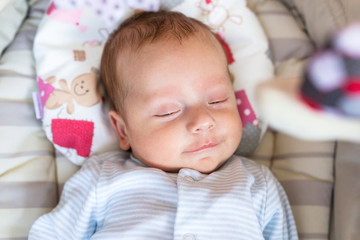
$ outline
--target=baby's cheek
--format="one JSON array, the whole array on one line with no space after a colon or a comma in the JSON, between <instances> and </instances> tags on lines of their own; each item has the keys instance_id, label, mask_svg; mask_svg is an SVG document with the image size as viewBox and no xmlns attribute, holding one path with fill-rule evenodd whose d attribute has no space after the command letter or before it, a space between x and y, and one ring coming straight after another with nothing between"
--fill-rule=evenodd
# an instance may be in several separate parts
<instances>
[{"instance_id":1,"label":"baby's cheek","mask_svg":"<svg viewBox=\"0 0 360 240\"><path fill-rule=\"evenodd\" d=\"M242 124L241 119L238 113L237 112L229 115L225 125L227 128L227 130L230 137L231 135L234 142L234 145L238 145L240 141L242 134Z\"/></svg>"}]
</instances>

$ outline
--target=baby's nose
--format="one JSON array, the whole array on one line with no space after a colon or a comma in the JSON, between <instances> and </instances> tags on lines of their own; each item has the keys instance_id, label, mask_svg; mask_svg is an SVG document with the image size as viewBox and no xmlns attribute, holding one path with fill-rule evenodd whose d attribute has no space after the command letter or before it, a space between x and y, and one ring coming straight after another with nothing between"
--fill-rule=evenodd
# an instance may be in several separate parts
<instances>
[{"instance_id":1,"label":"baby's nose","mask_svg":"<svg viewBox=\"0 0 360 240\"><path fill-rule=\"evenodd\" d=\"M189 132L194 133L200 133L212 130L215 126L215 121L213 117L209 111L205 108L197 108L192 110L189 114L189 120L187 126Z\"/></svg>"}]
</instances>

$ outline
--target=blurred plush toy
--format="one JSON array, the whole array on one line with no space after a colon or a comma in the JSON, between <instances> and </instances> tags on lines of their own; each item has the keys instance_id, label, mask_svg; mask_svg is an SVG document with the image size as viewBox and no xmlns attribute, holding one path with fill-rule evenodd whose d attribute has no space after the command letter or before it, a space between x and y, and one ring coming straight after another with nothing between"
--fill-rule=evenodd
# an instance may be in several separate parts
<instances>
[{"instance_id":1,"label":"blurred plush toy","mask_svg":"<svg viewBox=\"0 0 360 240\"><path fill-rule=\"evenodd\" d=\"M304 79L301 88L301 93L303 100L313 108L332 112L352 117L360 117L360 23L347 27L334 36L326 47L314 55L310 60L306 68Z\"/></svg>"}]
</instances>

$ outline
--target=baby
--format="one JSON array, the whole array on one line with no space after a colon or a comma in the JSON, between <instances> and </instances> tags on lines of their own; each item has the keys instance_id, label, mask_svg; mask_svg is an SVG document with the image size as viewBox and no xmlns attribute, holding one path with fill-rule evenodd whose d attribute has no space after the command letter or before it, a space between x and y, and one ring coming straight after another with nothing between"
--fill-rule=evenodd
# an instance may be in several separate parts
<instances>
[{"instance_id":1,"label":"baby","mask_svg":"<svg viewBox=\"0 0 360 240\"><path fill-rule=\"evenodd\" d=\"M233 155L242 137L242 126L237 107L225 53L215 35L201 22L175 12L160 11L153 13L138 13L122 23L109 38L104 49L101 64L101 75L115 110L109 112L109 116L123 150L91 157L65 185L59 204L54 210L38 219L32 227L29 239L208 239L298 239L294 221L288 200L282 187L267 168L250 160Z\"/></svg>"}]
</instances>

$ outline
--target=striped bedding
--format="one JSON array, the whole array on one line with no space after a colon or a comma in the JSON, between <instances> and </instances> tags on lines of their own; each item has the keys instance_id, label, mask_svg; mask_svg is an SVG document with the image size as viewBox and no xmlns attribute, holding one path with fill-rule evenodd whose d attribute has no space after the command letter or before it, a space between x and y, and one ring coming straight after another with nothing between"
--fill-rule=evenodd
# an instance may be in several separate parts
<instances>
[{"instance_id":1,"label":"striped bedding","mask_svg":"<svg viewBox=\"0 0 360 240\"><path fill-rule=\"evenodd\" d=\"M3 18L0 22L0 31L4 30L3 25L9 27L8 23L12 22L14 35L6 39L14 39L4 44L0 62L0 192L0 239L27 239L27 235L32 222L42 214L48 211L56 205L58 198L53 146L47 140L40 124L34 117L34 112L30 93L36 88L35 72L32 54L32 44L36 29L46 6L46 1L7 1L9 5L4 4L8 7L11 5L19 9L8 16L2 15L10 9L2 9L1 14Z\"/></svg>"},{"instance_id":2,"label":"striped bedding","mask_svg":"<svg viewBox=\"0 0 360 240\"><path fill-rule=\"evenodd\" d=\"M14 14L6 15L0 10L0 49L1 53L0 64L0 240L26 240L28 232L35 219L52 209L57 203L64 183L78 168L55 150L44 134L40 122L36 120L30 93L37 89L32 51L32 44L37 27L48 4L48 0L33 0L27 1L3 0L6 7L10 3ZM345 213L351 214L352 208L346 207L344 211L336 205L333 209L332 194L335 185L334 201L350 206L359 201L356 197L340 198L344 194L348 194L353 189L346 188L351 179L346 177L347 170L352 166L352 177L359 173L359 161L353 161L354 156L359 156L359 145L354 144L329 141L325 142L314 142L304 141L269 129L265 134L257 150L248 157L269 167L280 181L287 193L295 216L300 238L306 240L327 239L331 236L337 236L333 239L352 239L343 223L347 221ZM268 36L277 76L299 76L305 61L324 37L311 28L310 37L305 30L304 12L294 10L297 6L292 0L251 0L249 5L256 13ZM2 34L3 22L11 24L11 29ZM341 180L335 181L334 176L342 173ZM334 172L335 166L340 171ZM353 221L353 230L356 225Z\"/></svg>"},{"instance_id":3,"label":"striped bedding","mask_svg":"<svg viewBox=\"0 0 360 240\"><path fill-rule=\"evenodd\" d=\"M313 142L303 141L284 134L269 130L264 137L257 151L250 156L251 159L268 166L283 186L288 196L293 212L298 230L299 238L305 240L328 239L331 213L331 202L334 179L333 174L333 165L335 146L335 142Z\"/></svg>"}]
</instances>

